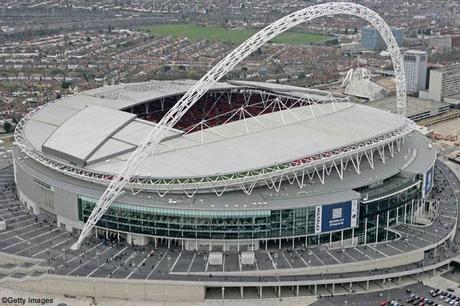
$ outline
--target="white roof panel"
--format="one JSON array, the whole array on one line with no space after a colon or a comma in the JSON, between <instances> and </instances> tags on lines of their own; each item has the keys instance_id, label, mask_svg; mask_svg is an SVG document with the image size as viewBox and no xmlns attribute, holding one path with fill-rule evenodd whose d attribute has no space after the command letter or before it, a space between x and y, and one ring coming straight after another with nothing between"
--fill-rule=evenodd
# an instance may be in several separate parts
<instances>
[{"instance_id":1,"label":"white roof panel","mask_svg":"<svg viewBox=\"0 0 460 306\"><path fill-rule=\"evenodd\" d=\"M110 138L114 134L136 118L135 115L111 109L98 106L88 106L70 118L52 133L45 143L41 146L44 153L48 153L78 165L84 165L88 158Z\"/></svg>"},{"instance_id":2,"label":"white roof panel","mask_svg":"<svg viewBox=\"0 0 460 306\"><path fill-rule=\"evenodd\" d=\"M143 141L145 136L146 136L144 132L147 130L153 129L157 124L143 120L137 119L132 122L115 134L112 138L128 143L132 144L137 146ZM166 138L175 137L180 135L184 132L176 129L171 129L167 134Z\"/></svg>"},{"instance_id":3,"label":"white roof panel","mask_svg":"<svg viewBox=\"0 0 460 306\"><path fill-rule=\"evenodd\" d=\"M37 148L41 147L44 142L46 141L50 134L52 134L57 128L56 126L38 121L31 120L25 127L25 134L29 142L33 147Z\"/></svg>"},{"instance_id":4,"label":"white roof panel","mask_svg":"<svg viewBox=\"0 0 460 306\"><path fill-rule=\"evenodd\" d=\"M63 104L54 103L46 107L46 111L40 111L35 114L34 115L32 120L37 121L56 126L56 127L61 125L68 119L80 111L81 110L71 107L67 106Z\"/></svg>"},{"instance_id":5,"label":"white roof panel","mask_svg":"<svg viewBox=\"0 0 460 306\"><path fill-rule=\"evenodd\" d=\"M88 159L87 163L89 164L99 162L110 162L112 158L125 153L130 152L135 150L137 146L113 139L109 139Z\"/></svg>"}]
</instances>

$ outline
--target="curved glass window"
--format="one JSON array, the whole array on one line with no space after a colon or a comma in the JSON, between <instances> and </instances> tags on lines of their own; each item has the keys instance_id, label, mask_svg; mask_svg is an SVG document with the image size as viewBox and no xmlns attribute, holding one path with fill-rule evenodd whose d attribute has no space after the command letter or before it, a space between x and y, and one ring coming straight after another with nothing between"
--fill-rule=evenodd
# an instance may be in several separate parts
<instances>
[{"instance_id":1,"label":"curved glass window","mask_svg":"<svg viewBox=\"0 0 460 306\"><path fill-rule=\"evenodd\" d=\"M170 208L151 207L131 204L113 203L96 225L100 227L118 231L173 238L204 239L265 239L282 238L301 236L309 236L308 244L317 242L317 236L328 242L342 239L340 232L331 235L327 233L315 234L315 206L292 209L276 210L214 210L210 211ZM389 196L367 204L361 203L359 207L358 225L352 234L362 242L365 229L367 229L366 242L384 239L386 235L380 234L375 234L377 221L375 216L379 215L379 233L388 225L406 222L410 223L411 217L415 208L414 202L420 199L420 190L417 184L409 188L401 188L399 193L393 193L394 188L385 188L387 192L391 192ZM79 220L86 222L98 199L83 196L79 196L78 201ZM350 229L344 229L344 239L351 235ZM400 187L406 187L407 183Z\"/></svg>"}]
</instances>

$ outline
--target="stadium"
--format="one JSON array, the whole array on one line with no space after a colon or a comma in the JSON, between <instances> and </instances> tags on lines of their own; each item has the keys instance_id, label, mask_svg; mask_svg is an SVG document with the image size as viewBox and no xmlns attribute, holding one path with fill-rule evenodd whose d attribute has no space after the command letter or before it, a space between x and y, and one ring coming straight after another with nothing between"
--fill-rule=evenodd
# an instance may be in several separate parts
<instances>
[{"instance_id":1,"label":"stadium","mask_svg":"<svg viewBox=\"0 0 460 306\"><path fill-rule=\"evenodd\" d=\"M39 107L24 117L17 126L11 164L0 160L0 283L7 287L55 294L196 303L213 300L333 295L372 291L399 286L447 271L457 260L458 179L453 171L440 160L433 145L405 115L405 81L399 50L386 24L372 11L351 3L330 3L310 7L286 17L266 28L237 48L200 80L153 81L101 87L62 98ZM270 83L243 81L218 81L246 56L287 28L316 17L339 13L363 17L380 29L392 55L397 83L398 115L357 103L324 91Z\"/></svg>"},{"instance_id":2,"label":"stadium","mask_svg":"<svg viewBox=\"0 0 460 306\"><path fill-rule=\"evenodd\" d=\"M426 138L415 130L415 125L407 119L323 93L312 93L301 88L240 81L215 85L168 134L160 144L160 149L146 160L134 179L129 182L129 189L107 211L96 226L98 233L137 245L164 242L189 250L227 251L232 249L246 251L287 243L293 246L327 244L351 245L393 239L383 229L397 222L410 223L432 187L433 169L436 153ZM191 86L194 82L164 81L100 88L59 100L31 113L16 132L17 142L24 153L17 152L16 175L20 200L36 214L46 214L69 232L79 233L108 183L119 171L122 164L146 136L152 127Z\"/></svg>"}]
</instances>

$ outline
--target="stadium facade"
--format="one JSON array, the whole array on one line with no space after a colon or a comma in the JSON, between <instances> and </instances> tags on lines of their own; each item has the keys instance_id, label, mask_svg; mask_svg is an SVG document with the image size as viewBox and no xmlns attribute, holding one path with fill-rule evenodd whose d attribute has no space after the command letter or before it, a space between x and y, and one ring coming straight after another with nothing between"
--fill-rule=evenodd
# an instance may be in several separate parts
<instances>
[{"instance_id":1,"label":"stadium facade","mask_svg":"<svg viewBox=\"0 0 460 306\"><path fill-rule=\"evenodd\" d=\"M189 250L255 250L268 247L325 245L351 246L394 239L392 231L385 230L395 224L414 224L416 216L426 208L425 200L433 185L433 175L436 153L429 140L416 130L415 124L402 116L353 103L325 92L275 84L236 81L215 84L176 125L160 143L159 149L147 159L125 189L97 223L95 232L100 235L138 245L165 243ZM195 82L189 81L154 81L99 88L61 99L34 110L21 121L15 133L16 147L14 153L15 178L21 202L36 214L44 214L68 231L79 233L105 189L127 159L155 125Z\"/></svg>"}]
</instances>

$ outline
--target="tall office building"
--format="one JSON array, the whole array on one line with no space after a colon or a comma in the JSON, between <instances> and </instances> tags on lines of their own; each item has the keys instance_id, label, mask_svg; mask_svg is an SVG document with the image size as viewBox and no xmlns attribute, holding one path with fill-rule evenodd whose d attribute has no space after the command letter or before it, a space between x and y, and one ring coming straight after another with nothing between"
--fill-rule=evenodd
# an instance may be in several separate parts
<instances>
[{"instance_id":1,"label":"tall office building","mask_svg":"<svg viewBox=\"0 0 460 306\"><path fill-rule=\"evenodd\" d=\"M433 100L443 102L444 98L460 94L460 64L456 64L442 69L431 70L430 74L429 91L429 98Z\"/></svg>"},{"instance_id":2,"label":"tall office building","mask_svg":"<svg viewBox=\"0 0 460 306\"><path fill-rule=\"evenodd\" d=\"M362 38L361 43L364 48L374 50L381 50L386 49L386 45L378 31L374 27L370 26L367 26L362 29ZM400 28L392 27L391 29L399 46L403 45L405 37L403 32Z\"/></svg>"},{"instance_id":3,"label":"tall office building","mask_svg":"<svg viewBox=\"0 0 460 306\"><path fill-rule=\"evenodd\" d=\"M415 94L422 90L426 89L427 65L427 51L409 50L404 55L404 66L406 75L407 91L410 94Z\"/></svg>"}]
</instances>

